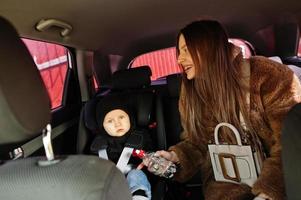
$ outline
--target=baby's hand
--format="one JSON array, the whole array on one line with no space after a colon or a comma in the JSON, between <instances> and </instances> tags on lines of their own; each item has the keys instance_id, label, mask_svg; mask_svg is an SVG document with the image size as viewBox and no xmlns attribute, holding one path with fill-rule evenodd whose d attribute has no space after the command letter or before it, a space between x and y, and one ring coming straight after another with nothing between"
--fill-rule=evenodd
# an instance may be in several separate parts
<instances>
[{"instance_id":1,"label":"baby's hand","mask_svg":"<svg viewBox=\"0 0 301 200\"><path fill-rule=\"evenodd\" d=\"M137 167L138 170L140 170L145 166L143 162L141 162Z\"/></svg>"}]
</instances>

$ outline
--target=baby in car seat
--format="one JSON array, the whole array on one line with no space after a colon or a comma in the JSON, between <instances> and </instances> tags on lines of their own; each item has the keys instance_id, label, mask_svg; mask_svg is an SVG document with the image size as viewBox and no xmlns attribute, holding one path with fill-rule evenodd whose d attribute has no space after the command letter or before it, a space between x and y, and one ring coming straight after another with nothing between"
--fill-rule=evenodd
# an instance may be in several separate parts
<instances>
[{"instance_id":1,"label":"baby in car seat","mask_svg":"<svg viewBox=\"0 0 301 200\"><path fill-rule=\"evenodd\" d=\"M106 104L100 102L97 106L96 118L99 126L99 133L93 141L90 149L92 153L98 153L99 157L113 161L117 166L126 176L134 200L151 200L151 187L146 175L142 170L136 169L136 166L142 161L130 155L134 147L136 149L152 150L152 142L148 130L138 130L135 124L136 122L131 109L130 106L120 102L114 104L114 102L110 102Z\"/></svg>"}]
</instances>

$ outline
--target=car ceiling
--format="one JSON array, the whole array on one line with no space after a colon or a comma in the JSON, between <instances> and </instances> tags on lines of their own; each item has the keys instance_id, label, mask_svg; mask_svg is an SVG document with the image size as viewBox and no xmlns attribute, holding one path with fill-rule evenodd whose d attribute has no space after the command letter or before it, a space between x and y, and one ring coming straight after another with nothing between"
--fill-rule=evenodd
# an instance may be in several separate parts
<instances>
[{"instance_id":1,"label":"car ceiling","mask_svg":"<svg viewBox=\"0 0 301 200\"><path fill-rule=\"evenodd\" d=\"M15 25L21 36L59 43L72 47L85 50L99 50L108 54L115 54L119 55L130 54L136 54L174 45L176 32L186 24L197 19L209 17L221 21L227 29L231 37L239 37L251 40L255 32L274 23L281 21L293 21L300 24L301 20L301 5L300 0L255 0L251 1L233 0L159 0L50 0L46 1L38 0L28 0L24 1L16 0L0 0L0 14L8 19ZM50 19L48 18L58 19L68 23L74 28L68 37L63 38L58 34L57 30L52 30L45 32L39 32L33 27L42 19Z\"/></svg>"}]
</instances>

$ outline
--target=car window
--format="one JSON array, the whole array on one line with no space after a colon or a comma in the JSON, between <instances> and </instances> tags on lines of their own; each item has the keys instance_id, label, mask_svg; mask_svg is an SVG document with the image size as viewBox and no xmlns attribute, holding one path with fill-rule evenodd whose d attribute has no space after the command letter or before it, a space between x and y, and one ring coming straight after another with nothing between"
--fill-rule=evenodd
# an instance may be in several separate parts
<instances>
[{"instance_id":1,"label":"car window","mask_svg":"<svg viewBox=\"0 0 301 200\"><path fill-rule=\"evenodd\" d=\"M34 60L43 80L49 94L51 101L51 108L53 109L57 108L62 105L64 85L66 77L68 66L68 50L63 46L46 42L38 41L27 39L22 39L26 45L30 52Z\"/></svg>"},{"instance_id":2,"label":"car window","mask_svg":"<svg viewBox=\"0 0 301 200\"><path fill-rule=\"evenodd\" d=\"M168 48L155 51L144 54L141 55L135 58L132 62L131 67L137 67L145 65L151 66L150 67L152 71L152 75L151 80L156 80L161 77L164 77L170 74L182 72L180 67L177 63L176 56L176 52L175 47L170 47L172 48ZM243 56L248 59L252 54L253 50L251 44L241 39L231 38L229 41L242 49Z\"/></svg>"},{"instance_id":3,"label":"car window","mask_svg":"<svg viewBox=\"0 0 301 200\"><path fill-rule=\"evenodd\" d=\"M141 66L146 65L150 66L152 73L151 80L156 80L161 77L166 76L170 74L182 72L180 67L177 63L176 56L176 51L175 47L170 47L172 48L168 48L155 51L141 55L134 59L133 63L132 63L131 67L137 67Z\"/></svg>"},{"instance_id":4,"label":"car window","mask_svg":"<svg viewBox=\"0 0 301 200\"><path fill-rule=\"evenodd\" d=\"M300 37L299 42L298 53L298 57L301 57L301 39Z\"/></svg>"},{"instance_id":5,"label":"car window","mask_svg":"<svg viewBox=\"0 0 301 200\"><path fill-rule=\"evenodd\" d=\"M252 55L254 54L254 47L248 42L244 40L235 38L231 38L230 40L229 38L229 42L230 42L239 47L240 47L244 58L248 58Z\"/></svg>"}]
</instances>

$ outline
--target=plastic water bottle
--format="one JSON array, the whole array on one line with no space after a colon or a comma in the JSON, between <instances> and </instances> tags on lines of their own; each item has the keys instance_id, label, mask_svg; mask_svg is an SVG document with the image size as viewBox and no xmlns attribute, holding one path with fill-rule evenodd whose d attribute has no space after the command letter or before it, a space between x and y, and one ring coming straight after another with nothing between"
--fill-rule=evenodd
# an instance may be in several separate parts
<instances>
[{"instance_id":1,"label":"plastic water bottle","mask_svg":"<svg viewBox=\"0 0 301 200\"><path fill-rule=\"evenodd\" d=\"M143 160L143 164L146 166L148 166L148 170L152 173L159 176L166 178L171 178L173 177L175 172L176 172L176 165L172 162L162 157L157 156L153 155L156 153L154 152L146 152L142 150L134 150L132 155L138 157Z\"/></svg>"}]
</instances>

